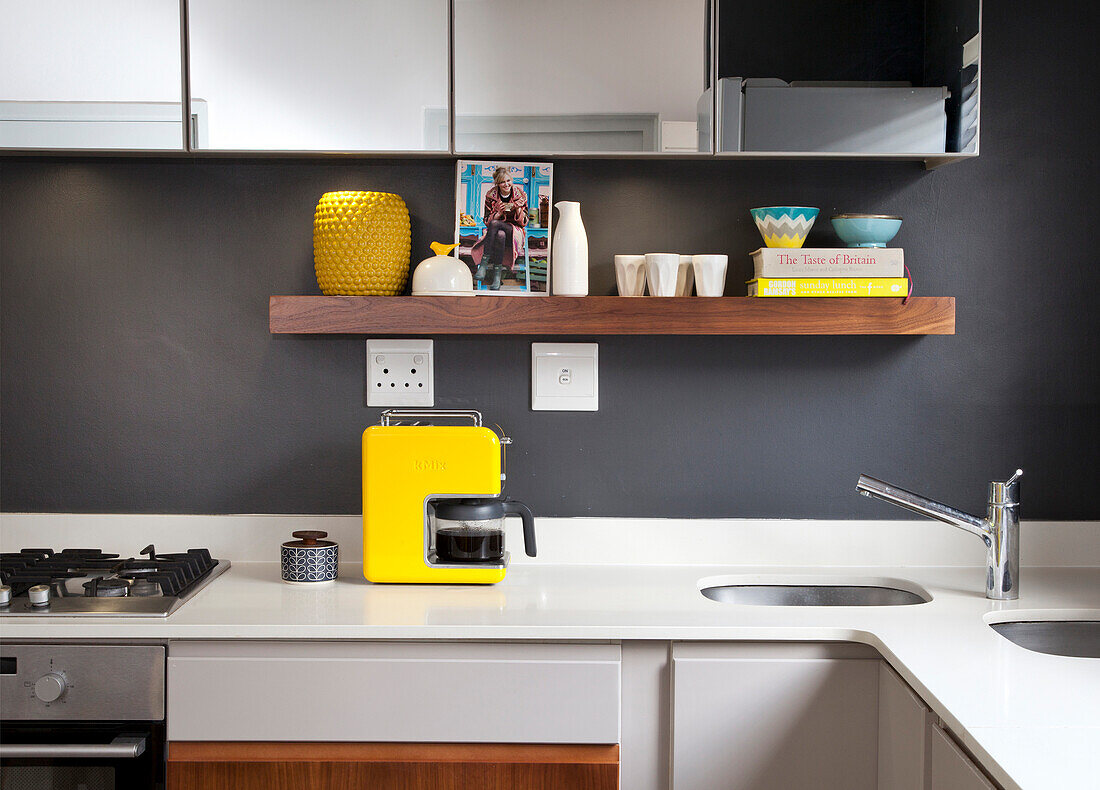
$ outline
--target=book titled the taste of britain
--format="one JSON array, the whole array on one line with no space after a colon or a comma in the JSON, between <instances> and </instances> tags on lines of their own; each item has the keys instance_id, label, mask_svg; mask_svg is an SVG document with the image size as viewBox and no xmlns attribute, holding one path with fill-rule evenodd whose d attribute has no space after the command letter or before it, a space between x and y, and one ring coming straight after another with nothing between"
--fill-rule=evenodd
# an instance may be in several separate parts
<instances>
[{"instance_id":1,"label":"book titled the taste of britain","mask_svg":"<svg viewBox=\"0 0 1100 790\"><path fill-rule=\"evenodd\" d=\"M905 276L903 248L888 248L797 249L781 248L761 248L752 253L754 268L754 278L791 278L822 277L826 278L877 277L899 278Z\"/></svg>"}]
</instances>

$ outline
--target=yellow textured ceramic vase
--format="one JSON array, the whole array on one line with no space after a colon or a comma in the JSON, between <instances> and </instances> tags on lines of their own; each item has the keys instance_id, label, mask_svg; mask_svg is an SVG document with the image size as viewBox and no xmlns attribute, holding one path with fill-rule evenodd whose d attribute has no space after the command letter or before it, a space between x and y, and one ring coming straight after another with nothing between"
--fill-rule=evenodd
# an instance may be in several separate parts
<instances>
[{"instance_id":1,"label":"yellow textured ceramic vase","mask_svg":"<svg viewBox=\"0 0 1100 790\"><path fill-rule=\"evenodd\" d=\"M326 295L400 295L404 290L410 267L411 237L409 213L402 197L392 193L357 191L338 191L323 194L316 208L314 222L314 252L316 277L321 290Z\"/></svg>"}]
</instances>

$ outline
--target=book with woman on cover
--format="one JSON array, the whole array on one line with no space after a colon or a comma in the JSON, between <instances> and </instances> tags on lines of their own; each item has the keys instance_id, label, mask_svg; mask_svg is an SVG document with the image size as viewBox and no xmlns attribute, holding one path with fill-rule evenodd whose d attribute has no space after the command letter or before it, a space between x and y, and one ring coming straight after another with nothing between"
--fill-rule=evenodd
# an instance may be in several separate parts
<instances>
[{"instance_id":1,"label":"book with woman on cover","mask_svg":"<svg viewBox=\"0 0 1100 790\"><path fill-rule=\"evenodd\" d=\"M457 256L472 270L475 292L502 295L548 295L551 208L552 202L552 165L547 163L476 161L460 160L457 164L456 207L456 230Z\"/></svg>"}]
</instances>

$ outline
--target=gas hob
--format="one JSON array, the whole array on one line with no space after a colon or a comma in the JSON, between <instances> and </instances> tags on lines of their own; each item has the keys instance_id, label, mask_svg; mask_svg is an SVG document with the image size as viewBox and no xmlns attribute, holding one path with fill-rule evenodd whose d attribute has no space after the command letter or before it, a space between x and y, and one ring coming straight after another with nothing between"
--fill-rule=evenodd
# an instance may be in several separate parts
<instances>
[{"instance_id":1,"label":"gas hob","mask_svg":"<svg viewBox=\"0 0 1100 790\"><path fill-rule=\"evenodd\" d=\"M18 552L0 554L0 616L123 616L166 617L231 566L229 561L213 559L208 549L190 549L180 553L158 554L151 544L136 557L125 558L96 549L24 549Z\"/></svg>"}]
</instances>

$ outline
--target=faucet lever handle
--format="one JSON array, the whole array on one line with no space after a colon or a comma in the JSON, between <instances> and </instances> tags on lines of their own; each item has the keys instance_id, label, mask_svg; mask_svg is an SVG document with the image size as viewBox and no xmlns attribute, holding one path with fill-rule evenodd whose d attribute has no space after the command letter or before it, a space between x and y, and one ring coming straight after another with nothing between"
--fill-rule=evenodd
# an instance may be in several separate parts
<instances>
[{"instance_id":1,"label":"faucet lever handle","mask_svg":"<svg viewBox=\"0 0 1100 790\"><path fill-rule=\"evenodd\" d=\"M989 503L992 505L1018 505L1018 480L1023 474L1022 469L1017 469L1010 479L1003 483L994 481L989 484Z\"/></svg>"}]
</instances>

